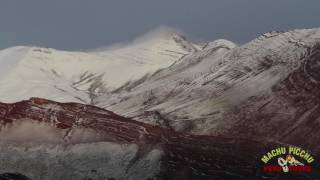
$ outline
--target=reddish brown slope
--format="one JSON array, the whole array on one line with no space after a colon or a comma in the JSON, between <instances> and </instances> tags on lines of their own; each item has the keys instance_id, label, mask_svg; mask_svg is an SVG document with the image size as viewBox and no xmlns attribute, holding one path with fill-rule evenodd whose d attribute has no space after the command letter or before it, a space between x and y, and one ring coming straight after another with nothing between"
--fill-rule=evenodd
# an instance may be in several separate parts
<instances>
[{"instance_id":1,"label":"reddish brown slope","mask_svg":"<svg viewBox=\"0 0 320 180\"><path fill-rule=\"evenodd\" d=\"M106 110L92 106L73 103L59 103L43 99L33 98L27 101L24 101L13 104L8 104L0 103L0 117L2 125L8 125L17 122L26 121L43 122L54 125L57 129L65 129L72 137L72 129L81 128L85 128L93 130L101 137L103 141L111 141L117 143L134 143L139 145L140 149L140 153L137 157L157 147L165 152L162 160L162 168L161 177L167 179L233 179L254 179L259 177L258 164L260 155L264 153L270 148L275 145L269 142L257 142L238 139L232 139L220 137L202 136L198 136L174 132L174 131L146 124L122 117ZM68 143L68 139L64 140Z\"/></svg>"}]
</instances>

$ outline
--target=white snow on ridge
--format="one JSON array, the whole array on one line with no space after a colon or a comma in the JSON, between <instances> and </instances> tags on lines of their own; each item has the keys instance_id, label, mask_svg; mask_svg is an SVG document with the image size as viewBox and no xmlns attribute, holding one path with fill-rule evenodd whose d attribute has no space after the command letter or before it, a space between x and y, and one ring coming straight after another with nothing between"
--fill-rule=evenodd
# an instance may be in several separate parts
<instances>
[{"instance_id":1,"label":"white snow on ridge","mask_svg":"<svg viewBox=\"0 0 320 180\"><path fill-rule=\"evenodd\" d=\"M17 46L17 47L10 48L0 51L0 79L8 73L8 71L17 65L21 59L29 50L29 48L21 46ZM11 55L15 54L14 55L14 56Z\"/></svg>"},{"instance_id":2,"label":"white snow on ridge","mask_svg":"<svg viewBox=\"0 0 320 180\"><path fill-rule=\"evenodd\" d=\"M182 57L196 49L183 38L172 31L161 30L151 33L132 42L126 45L110 48L103 51L87 52L70 52L51 49L32 47L16 47L0 51L0 61L1 65L0 70L0 101L5 102L13 102L29 98L35 96L64 102L68 101L72 101L84 103L91 103L93 97L100 93L107 93L118 88L128 82L133 81L152 74L160 69L165 68L169 66Z\"/></svg>"}]
</instances>

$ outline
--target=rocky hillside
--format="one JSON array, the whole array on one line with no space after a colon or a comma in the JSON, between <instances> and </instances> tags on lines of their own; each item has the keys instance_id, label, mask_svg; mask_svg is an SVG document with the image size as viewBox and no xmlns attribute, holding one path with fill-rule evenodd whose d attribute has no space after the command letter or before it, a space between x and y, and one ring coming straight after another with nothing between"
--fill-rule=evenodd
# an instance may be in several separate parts
<instances>
[{"instance_id":1,"label":"rocky hillside","mask_svg":"<svg viewBox=\"0 0 320 180\"><path fill-rule=\"evenodd\" d=\"M254 179L261 176L259 172L259 156L278 143L266 141L262 142L234 138L205 136L199 136L181 133L159 127L146 124L122 117L106 110L92 106L74 103L60 103L38 98L11 104L0 104L1 135L0 161L2 165L0 173L11 172L19 172L33 179L91 179L107 178L112 179L198 179ZM270 176L271 180L279 177Z\"/></svg>"}]
</instances>

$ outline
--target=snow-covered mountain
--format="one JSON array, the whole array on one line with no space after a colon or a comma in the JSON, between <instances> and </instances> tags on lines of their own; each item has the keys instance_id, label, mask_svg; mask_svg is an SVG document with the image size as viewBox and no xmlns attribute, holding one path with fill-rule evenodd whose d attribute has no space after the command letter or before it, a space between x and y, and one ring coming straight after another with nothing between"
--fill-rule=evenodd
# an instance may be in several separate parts
<instances>
[{"instance_id":1,"label":"snow-covered mountain","mask_svg":"<svg viewBox=\"0 0 320 180\"><path fill-rule=\"evenodd\" d=\"M238 47L228 41L220 40L210 43L207 48L188 55L173 65L161 71L144 81L131 86L123 87L117 94L101 97L98 105L123 115L147 122L152 122L173 128L180 131L189 131L202 134L221 134L228 133L227 129L239 123L243 125L242 131L246 131L248 125L246 121L231 117L239 117L239 112L252 112L252 107L242 107L242 105L256 98L265 96L265 100L258 101L256 108L261 107L268 97L278 101L280 99L274 88L287 81L291 81L296 86L303 86L302 82L316 84L319 77L315 72L319 63L316 59L311 68L313 72L306 72L303 80L297 81L288 80L298 69L303 69L310 58L317 50L316 46L320 41L320 29L307 29L303 30L296 30L282 33L278 32L267 33L248 43ZM292 112L299 114L296 107L287 107L279 101L276 106L289 109L277 114L291 114L286 117L292 119L291 123L295 124L297 120ZM242 136L252 137L258 134L242 132ZM257 121L254 128L260 129L263 122ZM265 112L270 116L277 111L273 110ZM300 89L296 94L305 94L304 90ZM267 126L276 126L276 121ZM312 104L310 110L318 106ZM253 115L249 115L254 120Z\"/></svg>"},{"instance_id":2,"label":"snow-covered mountain","mask_svg":"<svg viewBox=\"0 0 320 180\"><path fill-rule=\"evenodd\" d=\"M111 110L122 115L146 122L157 123L181 131L191 131L195 133L215 133L221 130L220 126L224 126L227 121L223 121L233 108L237 108L251 98L259 96L264 93L268 96L274 94L273 88L283 82L293 73L307 62L312 50L319 41L320 29L304 29L285 32L269 32L246 44L238 46L228 40L218 40L207 43L203 46L195 45L171 30L161 30L150 33L126 45L120 45L101 50L85 52L69 52L50 49L30 47L16 47L7 49L0 52L1 71L0 86L0 101L7 102L13 102L34 97L41 97L62 102L78 102L91 104ZM311 82L315 83L317 78L312 78Z\"/></svg>"},{"instance_id":3,"label":"snow-covered mountain","mask_svg":"<svg viewBox=\"0 0 320 180\"><path fill-rule=\"evenodd\" d=\"M78 102L95 105L110 110L127 117L131 117L137 120L172 128L181 131L188 131L201 134L219 134L227 132L226 127L232 127L234 122L230 116L245 103L264 94L265 98L276 96L275 88L284 83L298 70L304 67L316 49L316 45L320 42L320 29L305 29L286 32L269 32L242 46L238 46L228 40L217 40L201 46L188 42L185 38L170 30L162 30L151 33L128 44L87 52L69 52L50 49L30 47L17 47L4 50L0 52L1 71L0 86L0 101L7 102L13 102L34 97L41 97L62 102ZM305 82L317 83L317 77L309 78L316 74L307 72ZM311 69L316 69L318 62L316 61ZM295 107L290 111L296 111ZM246 109L242 111L250 111Z\"/></svg>"},{"instance_id":4,"label":"snow-covered mountain","mask_svg":"<svg viewBox=\"0 0 320 180\"><path fill-rule=\"evenodd\" d=\"M69 52L46 48L32 47L14 47L0 51L0 61L1 65L0 70L0 101L5 102L13 102L34 97L42 97L65 102L69 101L87 103L93 103L94 97L103 94L111 92L119 87L141 78L147 77L159 70L169 66L184 56L198 50L198 47L186 41L184 37L170 29L159 29L126 44L121 44L103 49L86 52Z\"/></svg>"},{"instance_id":5,"label":"snow-covered mountain","mask_svg":"<svg viewBox=\"0 0 320 180\"><path fill-rule=\"evenodd\" d=\"M276 143L295 145L319 155L320 101L320 28L278 32L269 32L244 45L239 46L227 40L217 40L200 46L187 41L184 37L170 31L152 33L129 44L86 52L69 52L43 48L27 47L15 47L0 51L0 102L14 102L35 97L43 97L50 100L36 98L12 104L0 103L1 141L2 145L0 151L6 154L0 161L10 161L5 172L13 167L29 176L43 171L47 177L56 176L47 170L56 165L67 165L58 167L58 171L72 172L71 168L76 168L76 174L68 174L68 178L73 176L84 178L88 172L95 174L102 172L120 179L126 179L130 176L134 179L146 179L160 175L166 179L213 179L244 179L261 177L254 168L258 156ZM33 172L28 165L16 167L14 163L17 157L24 157L41 171ZM40 167L37 161L31 161L34 156L43 158ZM17 139L21 142L31 141L31 144L13 144ZM70 103L61 104L49 100L64 102L81 102L84 104ZM43 140L59 145L49 147ZM15 132L23 132L23 137L17 137ZM268 179L285 179L280 175ZM58 162L50 158L58 154ZM101 164L95 164L98 160L106 160ZM65 141L69 149L65 150ZM305 179L310 177L304 176L299 179ZM29 123L41 121L40 124ZM96 169L102 166L107 169ZM65 160L71 158L71 163ZM88 166L81 163L88 162ZM34 137L39 132L40 136Z\"/></svg>"}]
</instances>

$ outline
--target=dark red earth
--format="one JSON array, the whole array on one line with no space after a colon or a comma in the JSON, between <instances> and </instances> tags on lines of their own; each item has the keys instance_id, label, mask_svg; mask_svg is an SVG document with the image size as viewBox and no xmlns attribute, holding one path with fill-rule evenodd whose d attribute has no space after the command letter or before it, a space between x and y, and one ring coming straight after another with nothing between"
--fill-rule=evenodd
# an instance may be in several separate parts
<instances>
[{"instance_id":1,"label":"dark red earth","mask_svg":"<svg viewBox=\"0 0 320 180\"><path fill-rule=\"evenodd\" d=\"M290 176L282 176L262 173L259 165L261 155L280 144L267 141L258 142L251 140L224 137L202 136L192 135L184 133L179 133L172 130L150 125L120 116L112 112L93 106L74 103L60 103L48 100L36 98L11 104L0 103L0 118L2 125L8 125L16 122L27 121L48 123L60 129L87 128L95 131L102 137L102 141L108 141L123 144L133 143L138 144L140 149L139 153L143 155L152 149L158 148L164 151L164 155L162 159L162 169L158 179L179 179L183 180L194 179L219 179L230 180L235 179L239 180L243 179L260 179L262 176L268 179L290 179ZM302 175L300 176L293 176L297 179L314 179L313 175Z\"/></svg>"}]
</instances>

